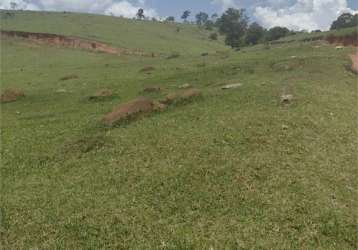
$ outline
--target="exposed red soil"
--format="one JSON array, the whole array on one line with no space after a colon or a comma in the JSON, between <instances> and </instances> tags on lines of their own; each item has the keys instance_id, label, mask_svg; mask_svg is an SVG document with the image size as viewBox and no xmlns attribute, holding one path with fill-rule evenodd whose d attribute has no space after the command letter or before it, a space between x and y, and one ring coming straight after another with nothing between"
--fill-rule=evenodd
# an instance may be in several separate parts
<instances>
[{"instance_id":1,"label":"exposed red soil","mask_svg":"<svg viewBox=\"0 0 358 250\"><path fill-rule=\"evenodd\" d=\"M350 57L352 61L352 64L351 69L356 73L358 73L358 52L354 53L356 54L351 54Z\"/></svg>"},{"instance_id":2,"label":"exposed red soil","mask_svg":"<svg viewBox=\"0 0 358 250\"><path fill-rule=\"evenodd\" d=\"M38 44L45 44L54 46L58 46L68 48L89 50L90 51L99 52L116 55L130 55L147 56L154 57L158 55L152 53L146 53L138 49L131 49L117 48L113 47L108 44L102 42L71 36L67 36L54 34L44 33L39 33L16 31L0 31L1 37L4 38L19 38L24 39L28 42Z\"/></svg>"},{"instance_id":3,"label":"exposed red soil","mask_svg":"<svg viewBox=\"0 0 358 250\"><path fill-rule=\"evenodd\" d=\"M120 123L121 122L134 118L135 118L141 115L147 114L165 109L165 106L154 101L148 98L140 97L132 101L122 104L114 108L112 112L106 115L103 119L104 124L110 126L112 126Z\"/></svg>"},{"instance_id":4,"label":"exposed red soil","mask_svg":"<svg viewBox=\"0 0 358 250\"><path fill-rule=\"evenodd\" d=\"M0 102L3 103L14 102L18 100L20 98L25 96L24 92L22 90L14 89L8 89L4 90L0 97Z\"/></svg>"},{"instance_id":5,"label":"exposed red soil","mask_svg":"<svg viewBox=\"0 0 358 250\"><path fill-rule=\"evenodd\" d=\"M326 38L326 42L327 40L330 44L334 44L346 46L358 46L358 33L354 33L349 35L343 36L337 36L331 35L327 37Z\"/></svg>"}]
</instances>

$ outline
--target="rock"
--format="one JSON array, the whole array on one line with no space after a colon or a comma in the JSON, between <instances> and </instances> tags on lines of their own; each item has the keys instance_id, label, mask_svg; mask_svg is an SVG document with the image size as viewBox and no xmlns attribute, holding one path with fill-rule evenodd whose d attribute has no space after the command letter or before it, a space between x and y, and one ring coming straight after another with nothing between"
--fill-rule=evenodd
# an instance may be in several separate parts
<instances>
[{"instance_id":1,"label":"rock","mask_svg":"<svg viewBox=\"0 0 358 250\"><path fill-rule=\"evenodd\" d=\"M142 91L144 92L151 93L155 92L159 92L161 91L161 87L155 86L150 86L152 87L147 87Z\"/></svg>"},{"instance_id":2,"label":"rock","mask_svg":"<svg viewBox=\"0 0 358 250\"><path fill-rule=\"evenodd\" d=\"M242 84L240 83L236 83L238 84L231 84L223 86L220 88L223 90L236 89L242 87Z\"/></svg>"},{"instance_id":3,"label":"rock","mask_svg":"<svg viewBox=\"0 0 358 250\"><path fill-rule=\"evenodd\" d=\"M344 48L343 46L336 46L335 48L338 50L340 50Z\"/></svg>"},{"instance_id":4,"label":"rock","mask_svg":"<svg viewBox=\"0 0 358 250\"><path fill-rule=\"evenodd\" d=\"M281 103L284 104L290 104L293 100L293 95L289 94L284 94L286 95L282 95L281 98Z\"/></svg>"},{"instance_id":5,"label":"rock","mask_svg":"<svg viewBox=\"0 0 358 250\"><path fill-rule=\"evenodd\" d=\"M185 84L184 84L180 86L179 85L179 89L187 89L192 87L193 86L187 83Z\"/></svg>"},{"instance_id":6,"label":"rock","mask_svg":"<svg viewBox=\"0 0 358 250\"><path fill-rule=\"evenodd\" d=\"M193 89L188 89L180 92L174 93L167 95L165 99L161 101L160 102L167 105L184 102L191 101L195 98L199 97L203 94L202 93L200 90L192 88Z\"/></svg>"},{"instance_id":7,"label":"rock","mask_svg":"<svg viewBox=\"0 0 358 250\"><path fill-rule=\"evenodd\" d=\"M23 91L18 89L5 89L1 95L0 98L0 102L3 103L14 102L18 100L20 98L25 97L25 95Z\"/></svg>"},{"instance_id":8,"label":"rock","mask_svg":"<svg viewBox=\"0 0 358 250\"><path fill-rule=\"evenodd\" d=\"M56 93L65 93L68 91L65 89L60 89L56 90Z\"/></svg>"},{"instance_id":9,"label":"rock","mask_svg":"<svg viewBox=\"0 0 358 250\"><path fill-rule=\"evenodd\" d=\"M148 98L140 97L136 99L126 103L120 105L114 108L113 111L106 115L104 117L102 120L105 125L112 126L118 124L122 122L139 116L144 114L148 114L157 111L163 111L166 107L165 105L154 101Z\"/></svg>"}]
</instances>

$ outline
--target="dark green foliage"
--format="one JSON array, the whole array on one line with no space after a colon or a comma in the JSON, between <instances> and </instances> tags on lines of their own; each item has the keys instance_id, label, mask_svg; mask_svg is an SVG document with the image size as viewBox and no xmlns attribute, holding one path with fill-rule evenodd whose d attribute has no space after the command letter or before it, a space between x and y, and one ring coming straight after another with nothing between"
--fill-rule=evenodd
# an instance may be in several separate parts
<instances>
[{"instance_id":1,"label":"dark green foliage","mask_svg":"<svg viewBox=\"0 0 358 250\"><path fill-rule=\"evenodd\" d=\"M248 18L245 13L245 9L238 9L230 8L218 19L217 23L219 30L220 33L226 36L225 43L233 48L236 48L241 46L243 42L242 43L242 38L243 38L247 29L248 22Z\"/></svg>"},{"instance_id":2,"label":"dark green foliage","mask_svg":"<svg viewBox=\"0 0 358 250\"><path fill-rule=\"evenodd\" d=\"M258 23L254 22L249 27L246 33L245 40L246 44L250 45L254 45L260 42L263 38L265 33L265 29L261 26Z\"/></svg>"},{"instance_id":3,"label":"dark green foliage","mask_svg":"<svg viewBox=\"0 0 358 250\"><path fill-rule=\"evenodd\" d=\"M285 28L287 27L281 27L277 26L268 30L266 34L266 41L272 41L277 40L286 36L290 33L289 29Z\"/></svg>"},{"instance_id":4,"label":"dark green foliage","mask_svg":"<svg viewBox=\"0 0 358 250\"><path fill-rule=\"evenodd\" d=\"M212 40L217 40L218 39L218 35L215 31L215 33L210 34L209 39Z\"/></svg>"},{"instance_id":5,"label":"dark green foliage","mask_svg":"<svg viewBox=\"0 0 358 250\"><path fill-rule=\"evenodd\" d=\"M196 24L200 26L205 25L209 18L209 15L207 13L203 12L199 12L195 17L196 17Z\"/></svg>"},{"instance_id":6,"label":"dark green foliage","mask_svg":"<svg viewBox=\"0 0 358 250\"><path fill-rule=\"evenodd\" d=\"M138 19L144 19L145 18L144 13L144 11L141 7L139 10L138 8L138 11L136 15Z\"/></svg>"},{"instance_id":7,"label":"dark green foliage","mask_svg":"<svg viewBox=\"0 0 358 250\"><path fill-rule=\"evenodd\" d=\"M184 21L187 21L188 17L190 16L191 12L190 10L185 10L187 11L184 11L181 17Z\"/></svg>"},{"instance_id":8,"label":"dark green foliage","mask_svg":"<svg viewBox=\"0 0 358 250\"><path fill-rule=\"evenodd\" d=\"M170 16L166 18L166 21L169 22L174 22L175 21L175 17L174 16Z\"/></svg>"},{"instance_id":9,"label":"dark green foliage","mask_svg":"<svg viewBox=\"0 0 358 250\"><path fill-rule=\"evenodd\" d=\"M353 15L349 13L345 13L338 17L338 19L333 22L331 26L331 30L340 29L344 28L357 27L358 25L358 14Z\"/></svg>"}]
</instances>

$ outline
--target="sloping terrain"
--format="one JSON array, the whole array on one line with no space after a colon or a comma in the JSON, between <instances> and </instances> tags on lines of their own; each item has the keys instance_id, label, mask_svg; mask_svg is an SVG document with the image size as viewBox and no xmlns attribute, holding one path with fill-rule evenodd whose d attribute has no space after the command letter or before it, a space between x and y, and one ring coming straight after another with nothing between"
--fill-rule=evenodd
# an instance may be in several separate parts
<instances>
[{"instance_id":1,"label":"sloping terrain","mask_svg":"<svg viewBox=\"0 0 358 250\"><path fill-rule=\"evenodd\" d=\"M160 53L169 54L175 52L183 54L192 54L227 49L222 43L214 41L209 41L208 37L210 32L200 29L193 25L167 24L158 22L133 20L105 16L101 16L86 14L62 13L38 12L21 11L9 16L6 11L0 11L1 17L1 30L56 34L67 36L75 36L91 40L108 43L114 47L132 49L143 49L150 53Z\"/></svg>"},{"instance_id":2,"label":"sloping terrain","mask_svg":"<svg viewBox=\"0 0 358 250\"><path fill-rule=\"evenodd\" d=\"M275 45L261 45L233 52L218 42L206 41L193 27L180 26L182 31L177 34L173 25L134 21L100 16L56 13L16 12L14 19L5 21L4 29L33 32L48 32L98 40L119 48L137 48L147 52L170 53L175 50L180 56L141 57L130 55L121 56L24 42L7 38L1 40L1 89L19 89L25 94L15 102L1 104L1 242L4 249L288 249L355 249L357 240L356 228L357 190L357 76L345 67L352 64L349 57L355 50L352 46L341 49L323 42L294 42ZM149 100L164 100L188 85L201 91L202 97L186 103L174 103L164 110L110 127L104 126L101 120L119 105L125 105L142 96ZM103 89L114 95L93 102L92 97ZM222 90L224 85L238 88ZM208 52L208 56L201 56L199 52Z\"/></svg>"}]
</instances>

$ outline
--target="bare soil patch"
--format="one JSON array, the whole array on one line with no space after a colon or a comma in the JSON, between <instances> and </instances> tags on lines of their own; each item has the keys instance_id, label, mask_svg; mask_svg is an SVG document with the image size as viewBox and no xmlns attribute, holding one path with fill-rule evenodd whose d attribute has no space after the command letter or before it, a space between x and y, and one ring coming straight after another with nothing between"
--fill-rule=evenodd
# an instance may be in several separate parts
<instances>
[{"instance_id":1,"label":"bare soil patch","mask_svg":"<svg viewBox=\"0 0 358 250\"><path fill-rule=\"evenodd\" d=\"M154 57L159 56L153 53L147 53L139 49L133 49L117 48L105 43L99 41L86 39L78 37L46 33L39 33L16 31L0 31L1 37L4 38L20 38L25 40L30 43L38 44L42 45L43 44L68 48L90 50L88 51L98 52L116 55L135 55L142 56Z\"/></svg>"},{"instance_id":2,"label":"bare soil patch","mask_svg":"<svg viewBox=\"0 0 358 250\"><path fill-rule=\"evenodd\" d=\"M148 98L140 97L132 101L122 104L114 108L112 112L106 115L103 119L104 124L110 126L115 125L127 120L139 117L139 116L147 114L165 109L165 106Z\"/></svg>"},{"instance_id":3,"label":"bare soil patch","mask_svg":"<svg viewBox=\"0 0 358 250\"><path fill-rule=\"evenodd\" d=\"M327 37L326 36L326 41L327 41L331 44L337 44L345 46L358 46L358 34L356 33L354 33L349 35L343 36L337 36L331 35Z\"/></svg>"},{"instance_id":4,"label":"bare soil patch","mask_svg":"<svg viewBox=\"0 0 358 250\"><path fill-rule=\"evenodd\" d=\"M1 95L0 98L0 102L3 103L14 102L18 100L20 98L25 96L24 92L22 90L16 89L5 89Z\"/></svg>"},{"instance_id":5,"label":"bare soil patch","mask_svg":"<svg viewBox=\"0 0 358 250\"><path fill-rule=\"evenodd\" d=\"M358 52L355 53L350 55L350 56L352 63L351 69L356 73L358 73Z\"/></svg>"}]
</instances>

